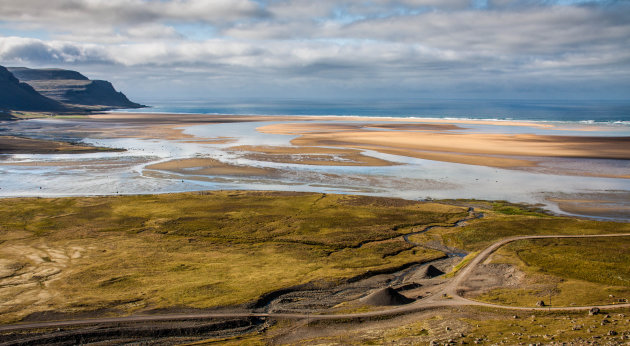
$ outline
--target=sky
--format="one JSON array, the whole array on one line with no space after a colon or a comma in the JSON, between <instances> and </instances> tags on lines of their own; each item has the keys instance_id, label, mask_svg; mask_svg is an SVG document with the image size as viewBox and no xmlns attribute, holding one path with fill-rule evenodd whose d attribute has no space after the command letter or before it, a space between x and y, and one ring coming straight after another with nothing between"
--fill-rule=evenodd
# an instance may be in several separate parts
<instances>
[{"instance_id":1,"label":"sky","mask_svg":"<svg viewBox=\"0 0 630 346\"><path fill-rule=\"evenodd\" d=\"M185 0L0 0L0 66L57 67L78 70L93 79L108 79L131 98L194 99L217 98L340 99L469 98L630 99L630 1L542 0Z\"/></svg>"}]
</instances>

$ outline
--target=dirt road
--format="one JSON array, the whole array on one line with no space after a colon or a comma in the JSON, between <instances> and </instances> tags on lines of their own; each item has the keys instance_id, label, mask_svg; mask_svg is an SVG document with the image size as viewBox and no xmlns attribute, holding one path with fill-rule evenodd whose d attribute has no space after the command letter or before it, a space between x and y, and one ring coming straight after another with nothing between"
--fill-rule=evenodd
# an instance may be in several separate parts
<instances>
[{"instance_id":1,"label":"dirt road","mask_svg":"<svg viewBox=\"0 0 630 346\"><path fill-rule=\"evenodd\" d=\"M593 307L597 307L601 309L624 308L630 308L630 303L594 306L554 307L516 307L499 305L476 301L461 297L457 292L461 285L476 267L502 246L518 240L552 238L584 238L607 237L629 237L630 233L621 234L587 235L546 235L518 236L504 239L492 244L481 252L444 287L441 291L427 298L419 300L411 304L384 310L350 314L316 314L294 313L267 313L245 312L176 314L170 314L100 318L63 321L56 321L16 324L0 326L0 332L45 328L56 328L86 325L91 325L138 322L178 321L211 319L220 318L262 317L284 319L308 319L312 320L333 319L362 318L391 315L414 312L433 308L455 306L470 305L512 310L543 311L568 311L587 310Z\"/></svg>"},{"instance_id":2,"label":"dirt road","mask_svg":"<svg viewBox=\"0 0 630 346\"><path fill-rule=\"evenodd\" d=\"M476 268L481 263L486 260L489 256L501 247L511 242L520 240L554 238L585 238L608 237L625 237L630 236L630 232L620 234L588 235L545 235L517 236L504 239L494 243L481 252L464 268L456 275L454 279L450 282L437 294L430 297L425 301L437 301L445 294L452 299L461 303L461 305L471 305L484 306L496 308L522 310L560 310L564 311L577 310L587 310L594 306L568 307L511 307L495 304L481 302L468 299L461 297L458 291L461 285ZM612 305L596 306L600 308L604 307L608 308L615 307L630 307L630 303Z\"/></svg>"}]
</instances>

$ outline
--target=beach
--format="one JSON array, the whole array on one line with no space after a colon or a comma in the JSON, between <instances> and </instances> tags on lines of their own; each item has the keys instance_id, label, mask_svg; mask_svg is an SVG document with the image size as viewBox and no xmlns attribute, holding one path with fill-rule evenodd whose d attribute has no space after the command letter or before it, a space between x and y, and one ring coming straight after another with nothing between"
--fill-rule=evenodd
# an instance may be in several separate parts
<instances>
[{"instance_id":1,"label":"beach","mask_svg":"<svg viewBox=\"0 0 630 346\"><path fill-rule=\"evenodd\" d=\"M43 119L4 123L11 131L34 139L20 151L3 155L0 166L6 178L0 191L3 196L53 196L107 194L140 194L222 189L285 190L321 192L359 193L379 196L393 196L411 199L452 199L463 198L503 200L543 205L552 212L606 218L624 218L629 202L613 195L630 189L630 127L624 125L457 119L390 118L347 116L271 116L125 113L113 112L86 116L79 119ZM87 150L84 154L44 150L61 137L81 144L85 150L96 147L119 151L101 153ZM576 200L587 191L611 195L616 202L611 204L606 198L598 200L606 208L566 202Z\"/></svg>"}]
</instances>

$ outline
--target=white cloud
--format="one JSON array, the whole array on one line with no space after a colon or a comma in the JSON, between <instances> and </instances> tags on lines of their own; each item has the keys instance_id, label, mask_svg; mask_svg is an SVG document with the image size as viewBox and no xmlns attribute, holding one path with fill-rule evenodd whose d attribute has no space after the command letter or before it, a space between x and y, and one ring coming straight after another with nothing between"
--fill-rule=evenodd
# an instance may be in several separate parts
<instances>
[{"instance_id":1,"label":"white cloud","mask_svg":"<svg viewBox=\"0 0 630 346\"><path fill-rule=\"evenodd\" d=\"M149 23L158 23L166 21L187 21L202 22L216 25L245 18L254 18L266 15L265 11L255 1L247 0L171 0L167 1L157 0L61 0L49 1L44 4L41 0L0 0L0 20L13 23L46 29L50 31L80 33L85 27L100 26L106 29L121 27L132 27Z\"/></svg>"},{"instance_id":2,"label":"white cloud","mask_svg":"<svg viewBox=\"0 0 630 346\"><path fill-rule=\"evenodd\" d=\"M106 50L104 47L92 44L78 44L70 42L54 41L48 42L37 39L24 38L20 37L0 37L0 61L10 63L100 63L108 61Z\"/></svg>"},{"instance_id":3,"label":"white cloud","mask_svg":"<svg viewBox=\"0 0 630 346\"><path fill-rule=\"evenodd\" d=\"M234 79L241 85L256 81L273 79L275 84L294 85L305 80L351 84L360 87L361 83L407 87L432 83L451 86L516 83L547 80L611 81L614 85L627 84L630 71L630 3L609 1L601 5L558 6L547 0L491 0L483 10L472 6L470 0L374 0L370 1L244 0L57 0L42 6L39 0L0 0L0 19L5 27L24 32L25 37L3 36L0 27L0 65L27 65L106 66L144 72L142 79L166 75L166 71L179 71L189 77L227 81ZM44 30L51 39L28 38L28 32L33 29ZM184 35L199 27L211 34L190 39Z\"/></svg>"},{"instance_id":4,"label":"white cloud","mask_svg":"<svg viewBox=\"0 0 630 346\"><path fill-rule=\"evenodd\" d=\"M155 23L148 23L150 24L145 24L131 27L124 32L130 39L140 40L153 39L167 40L168 39L179 39L183 37L174 27Z\"/></svg>"}]
</instances>

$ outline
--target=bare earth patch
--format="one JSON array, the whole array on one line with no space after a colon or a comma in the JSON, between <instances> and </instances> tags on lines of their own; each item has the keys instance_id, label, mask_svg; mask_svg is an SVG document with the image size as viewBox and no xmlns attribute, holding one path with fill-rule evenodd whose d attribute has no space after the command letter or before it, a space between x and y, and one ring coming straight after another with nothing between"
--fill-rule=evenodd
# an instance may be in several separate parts
<instances>
[{"instance_id":1,"label":"bare earth patch","mask_svg":"<svg viewBox=\"0 0 630 346\"><path fill-rule=\"evenodd\" d=\"M195 175L214 175L237 176L245 176L249 177L260 176L267 177L276 174L277 170L270 168L262 168L249 166L235 165L226 163L210 158L194 158L190 159L178 159L154 164L144 167L150 170L156 170L172 172L180 174Z\"/></svg>"},{"instance_id":2,"label":"bare earth patch","mask_svg":"<svg viewBox=\"0 0 630 346\"><path fill-rule=\"evenodd\" d=\"M21 314L32 312L47 306L52 307L65 300L64 294L50 287L54 282L68 277L73 270L66 270L85 254L86 248L79 246L52 247L42 244L36 246L30 245L19 245L0 246L0 313L8 317L16 313Z\"/></svg>"},{"instance_id":3,"label":"bare earth patch","mask_svg":"<svg viewBox=\"0 0 630 346\"><path fill-rule=\"evenodd\" d=\"M630 213L630 192L621 192L596 193L586 194L557 195L549 197L548 200L557 204L559 209L568 213L580 215L590 215L608 218L627 218Z\"/></svg>"},{"instance_id":4,"label":"bare earth patch","mask_svg":"<svg viewBox=\"0 0 630 346\"><path fill-rule=\"evenodd\" d=\"M552 136L548 135L516 134L457 133L448 131L454 129L445 124L443 128L430 123L425 130L420 130L421 126L416 123L388 125L352 124L282 123L269 125L257 129L264 133L301 135L291 142L297 146L327 146L373 150L385 153L432 160L506 168L520 168L537 166L539 158L554 157L615 159L625 160L630 159L630 138L626 137ZM378 128L390 129L393 131L378 131ZM602 174L594 172L590 175L598 176Z\"/></svg>"},{"instance_id":5,"label":"bare earth patch","mask_svg":"<svg viewBox=\"0 0 630 346\"><path fill-rule=\"evenodd\" d=\"M339 149L316 147L288 147L266 146L236 146L228 149L234 152L242 153L242 157L253 160L262 161L311 165L338 166L386 166L395 165L395 163L377 158L364 155L359 150L349 149Z\"/></svg>"}]
</instances>

